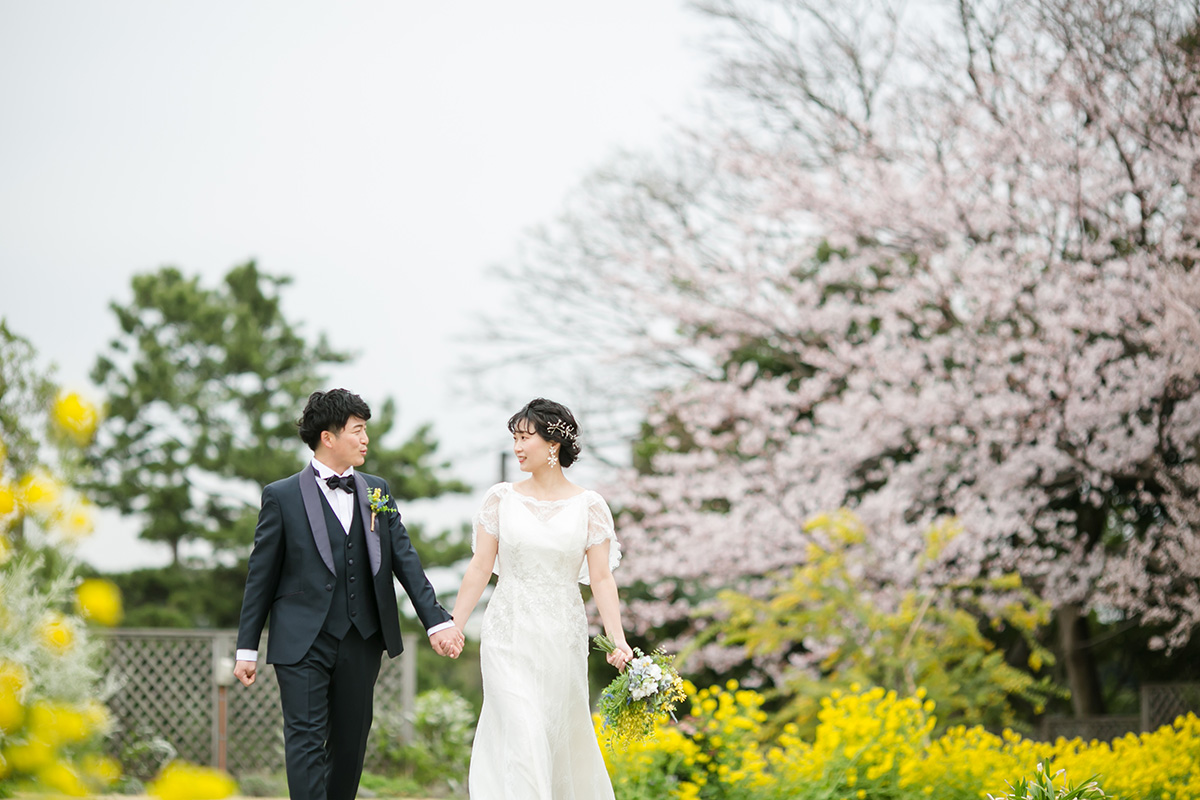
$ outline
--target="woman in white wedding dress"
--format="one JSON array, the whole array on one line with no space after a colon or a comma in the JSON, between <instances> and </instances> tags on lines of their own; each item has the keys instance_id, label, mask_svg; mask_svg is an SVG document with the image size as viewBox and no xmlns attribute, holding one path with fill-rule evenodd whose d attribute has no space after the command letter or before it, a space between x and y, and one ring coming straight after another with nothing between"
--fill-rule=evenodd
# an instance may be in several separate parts
<instances>
[{"instance_id":1,"label":"woman in white wedding dress","mask_svg":"<svg viewBox=\"0 0 1200 800\"><path fill-rule=\"evenodd\" d=\"M620 556L611 513L602 496L571 483L562 473L579 454L578 427L569 409L538 397L509 419L517 461L530 478L515 484L501 483L490 488L474 521L473 556L465 574L452 613L455 624L462 630L494 571L500 577L486 608L481 634L481 664L484 700L472 750L469 777L470 800L611 800L614 796L593 728L588 695L587 658L589 643L586 615L578 583L589 583L606 633L618 646L607 661L621 670L633 656L622 627L617 588L612 572Z\"/></svg>"}]
</instances>

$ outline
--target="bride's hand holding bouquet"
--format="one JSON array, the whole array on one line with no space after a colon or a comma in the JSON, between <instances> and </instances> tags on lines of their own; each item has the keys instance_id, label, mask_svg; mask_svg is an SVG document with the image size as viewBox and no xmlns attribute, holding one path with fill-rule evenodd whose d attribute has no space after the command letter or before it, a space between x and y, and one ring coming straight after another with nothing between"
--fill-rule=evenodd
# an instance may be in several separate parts
<instances>
[{"instance_id":1,"label":"bride's hand holding bouquet","mask_svg":"<svg viewBox=\"0 0 1200 800\"><path fill-rule=\"evenodd\" d=\"M604 722L604 727L612 732L609 744L615 739L628 743L640 742L652 736L655 722L668 715L674 720L675 705L686 698L682 680L674 666L674 658L659 648L647 656L639 648L633 648L634 658L625 663L627 656L608 636L599 635L594 638L596 649L606 653L610 664L625 669L604 689L599 702L599 710ZM614 662L613 655L621 654L620 664Z\"/></svg>"}]
</instances>

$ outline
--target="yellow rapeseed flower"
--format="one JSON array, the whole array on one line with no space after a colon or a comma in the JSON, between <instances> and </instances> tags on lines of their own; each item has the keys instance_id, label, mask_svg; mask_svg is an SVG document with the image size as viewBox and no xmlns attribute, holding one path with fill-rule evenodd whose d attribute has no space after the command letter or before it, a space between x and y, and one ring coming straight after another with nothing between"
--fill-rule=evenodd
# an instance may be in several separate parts
<instances>
[{"instance_id":1,"label":"yellow rapeseed flower","mask_svg":"<svg viewBox=\"0 0 1200 800\"><path fill-rule=\"evenodd\" d=\"M236 784L230 776L222 771L181 762L175 761L166 766L155 781L148 788L148 793L164 800L218 800L232 795L236 789Z\"/></svg>"},{"instance_id":2,"label":"yellow rapeseed flower","mask_svg":"<svg viewBox=\"0 0 1200 800\"><path fill-rule=\"evenodd\" d=\"M82 582L76 590L75 605L80 616L84 618L109 627L117 625L123 616L122 600L119 588L111 581L100 579L89 579Z\"/></svg>"},{"instance_id":3,"label":"yellow rapeseed flower","mask_svg":"<svg viewBox=\"0 0 1200 800\"><path fill-rule=\"evenodd\" d=\"M84 399L77 393L73 392L66 393L60 392L53 406L51 416L57 427L81 445L87 444L94 435L98 420L98 416L95 406Z\"/></svg>"}]
</instances>

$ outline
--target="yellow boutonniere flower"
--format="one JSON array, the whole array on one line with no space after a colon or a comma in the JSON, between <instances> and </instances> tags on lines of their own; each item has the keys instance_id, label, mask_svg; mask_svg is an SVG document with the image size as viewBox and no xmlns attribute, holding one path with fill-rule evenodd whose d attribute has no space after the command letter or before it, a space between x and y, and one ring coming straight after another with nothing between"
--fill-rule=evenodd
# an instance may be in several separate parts
<instances>
[{"instance_id":1,"label":"yellow boutonniere flower","mask_svg":"<svg viewBox=\"0 0 1200 800\"><path fill-rule=\"evenodd\" d=\"M390 510L395 510L388 505L391 501L390 495L382 494L381 488L373 488L369 491L368 496L371 512L370 530L374 532L376 516Z\"/></svg>"}]
</instances>

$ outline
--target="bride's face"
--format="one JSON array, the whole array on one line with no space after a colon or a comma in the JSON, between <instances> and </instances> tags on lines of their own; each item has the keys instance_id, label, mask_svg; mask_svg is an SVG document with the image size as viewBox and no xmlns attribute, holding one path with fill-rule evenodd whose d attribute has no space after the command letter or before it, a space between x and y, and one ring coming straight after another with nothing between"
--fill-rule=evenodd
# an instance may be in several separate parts
<instances>
[{"instance_id":1,"label":"bride's face","mask_svg":"<svg viewBox=\"0 0 1200 800\"><path fill-rule=\"evenodd\" d=\"M552 447L557 448L557 443L552 445L540 436L528 420L522 420L517 426L513 434L513 450L519 464L520 469L525 472L532 472L548 466L549 455Z\"/></svg>"}]
</instances>

